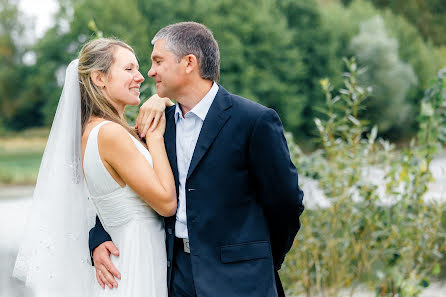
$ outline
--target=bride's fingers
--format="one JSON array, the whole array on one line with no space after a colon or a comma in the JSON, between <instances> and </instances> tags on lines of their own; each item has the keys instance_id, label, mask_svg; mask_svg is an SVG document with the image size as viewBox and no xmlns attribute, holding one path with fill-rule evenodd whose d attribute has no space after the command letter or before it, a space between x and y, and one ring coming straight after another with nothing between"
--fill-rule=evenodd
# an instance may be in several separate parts
<instances>
[{"instance_id":1,"label":"bride's fingers","mask_svg":"<svg viewBox=\"0 0 446 297\"><path fill-rule=\"evenodd\" d=\"M141 128L141 137L144 137L147 133L147 131L152 122L155 115L153 112L150 112L144 119L142 124L143 126Z\"/></svg>"},{"instance_id":2,"label":"bride's fingers","mask_svg":"<svg viewBox=\"0 0 446 297\"><path fill-rule=\"evenodd\" d=\"M165 112L157 114L156 115L150 128L151 131L153 132L156 128L158 125L158 123L160 119L164 113Z\"/></svg>"},{"instance_id":3,"label":"bride's fingers","mask_svg":"<svg viewBox=\"0 0 446 297\"><path fill-rule=\"evenodd\" d=\"M144 109L140 109L140 110L137 117L136 121L136 125L138 128L138 130L140 126L141 128L142 122L143 118L144 120L145 115L145 111ZM139 132L141 132L140 130Z\"/></svg>"}]
</instances>

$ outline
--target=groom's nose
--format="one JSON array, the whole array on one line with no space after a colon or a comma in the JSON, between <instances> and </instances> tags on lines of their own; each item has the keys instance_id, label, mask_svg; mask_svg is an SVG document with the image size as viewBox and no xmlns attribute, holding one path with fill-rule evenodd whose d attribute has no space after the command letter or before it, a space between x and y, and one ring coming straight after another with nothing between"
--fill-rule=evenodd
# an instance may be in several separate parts
<instances>
[{"instance_id":1,"label":"groom's nose","mask_svg":"<svg viewBox=\"0 0 446 297\"><path fill-rule=\"evenodd\" d=\"M155 76L155 72L153 68L154 67L151 67L148 73L148 77L154 77Z\"/></svg>"}]
</instances>

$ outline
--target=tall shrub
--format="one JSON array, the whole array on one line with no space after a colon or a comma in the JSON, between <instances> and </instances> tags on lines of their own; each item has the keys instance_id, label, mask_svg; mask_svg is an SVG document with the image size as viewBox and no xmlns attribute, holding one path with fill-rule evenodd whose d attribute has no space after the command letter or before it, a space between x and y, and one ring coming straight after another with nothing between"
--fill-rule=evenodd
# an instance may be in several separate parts
<instances>
[{"instance_id":1,"label":"tall shrub","mask_svg":"<svg viewBox=\"0 0 446 297\"><path fill-rule=\"evenodd\" d=\"M364 70L358 69L354 60L347 62L348 71L344 83L345 87L340 90L338 95L333 95L333 88L328 80L323 80L322 85L326 95L326 107L322 117L315 120L322 148L308 156L302 154L298 147L289 139L291 153L304 183L314 179L328 200L323 206L310 208L302 215L302 228L281 272L290 296L304 293L309 296L337 296L343 288L353 292L359 287L365 287L376 291L378 296L417 296L445 266L444 256L446 252L446 224L442 218L446 213L446 203L425 202L423 198L430 178L429 164L445 134L444 128L438 131L437 125L445 125L446 81L442 75L434 87L426 91L419 117L420 130L411 147L400 152L390 143L377 137L377 127L370 127L360 117L360 111L367 99L369 91L358 84L358 75Z\"/></svg>"},{"instance_id":2,"label":"tall shrub","mask_svg":"<svg viewBox=\"0 0 446 297\"><path fill-rule=\"evenodd\" d=\"M417 84L417 78L411 66L400 59L398 52L399 45L397 40L388 36L384 23L383 17L377 16L373 18L365 21L360 24L360 33L351 39L350 48L351 52L357 57L360 65L367 67L367 71L358 76L363 84L372 86L373 90L371 94L371 98L366 105L366 118L377 124L380 131L387 132L392 129L401 131L413 116L412 107L407 96L412 88Z\"/></svg>"}]
</instances>

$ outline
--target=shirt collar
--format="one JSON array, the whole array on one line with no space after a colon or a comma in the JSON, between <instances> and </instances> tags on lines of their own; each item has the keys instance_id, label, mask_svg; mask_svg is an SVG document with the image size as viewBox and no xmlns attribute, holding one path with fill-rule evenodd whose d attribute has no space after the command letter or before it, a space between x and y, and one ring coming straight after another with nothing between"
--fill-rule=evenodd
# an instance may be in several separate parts
<instances>
[{"instance_id":1,"label":"shirt collar","mask_svg":"<svg viewBox=\"0 0 446 297\"><path fill-rule=\"evenodd\" d=\"M200 100L198 104L191 110L187 113L192 113L199 117L202 121L204 121L209 110L214 100L219 88L217 83L213 82L213 84L211 88L208 93L204 96L202 100ZM175 122L176 124L181 116L182 118L182 111L179 104L176 105L175 114Z\"/></svg>"}]
</instances>

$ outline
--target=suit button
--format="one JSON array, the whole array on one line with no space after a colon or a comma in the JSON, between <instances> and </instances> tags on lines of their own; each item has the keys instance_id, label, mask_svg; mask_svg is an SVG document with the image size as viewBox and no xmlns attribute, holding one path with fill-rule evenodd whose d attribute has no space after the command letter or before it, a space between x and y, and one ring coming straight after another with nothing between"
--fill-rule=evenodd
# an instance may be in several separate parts
<instances>
[{"instance_id":1,"label":"suit button","mask_svg":"<svg viewBox=\"0 0 446 297\"><path fill-rule=\"evenodd\" d=\"M170 236L173 232L172 228L168 228L167 231Z\"/></svg>"},{"instance_id":2,"label":"suit button","mask_svg":"<svg viewBox=\"0 0 446 297\"><path fill-rule=\"evenodd\" d=\"M171 262L169 261L167 261L167 267L170 268L171 264Z\"/></svg>"}]
</instances>

